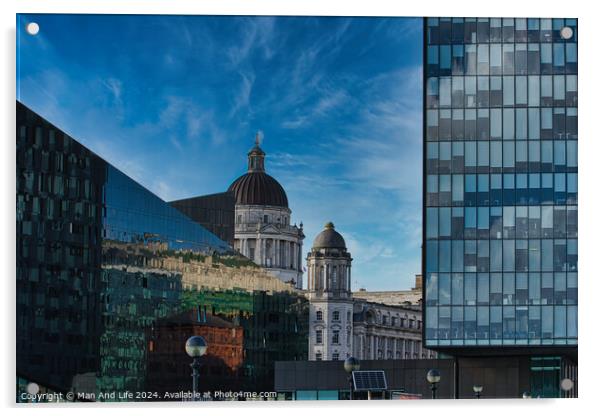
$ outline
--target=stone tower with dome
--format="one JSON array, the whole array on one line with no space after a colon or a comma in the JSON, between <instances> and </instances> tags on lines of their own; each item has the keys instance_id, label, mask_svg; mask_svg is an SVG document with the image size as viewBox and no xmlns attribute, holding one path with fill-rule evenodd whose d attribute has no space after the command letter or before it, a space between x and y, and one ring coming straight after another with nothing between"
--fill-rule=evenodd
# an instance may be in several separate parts
<instances>
[{"instance_id":1,"label":"stone tower with dome","mask_svg":"<svg viewBox=\"0 0 602 416\"><path fill-rule=\"evenodd\" d=\"M307 257L309 312L309 360L343 360L350 356L353 350L353 301L351 289L351 256L346 247L345 241L341 234L336 231L332 222L328 222L323 231L318 234Z\"/></svg>"},{"instance_id":2,"label":"stone tower with dome","mask_svg":"<svg viewBox=\"0 0 602 416\"><path fill-rule=\"evenodd\" d=\"M248 153L248 171L231 184L228 190L235 194L235 217L234 248L242 254L264 268L271 274L285 282L289 282L299 289L303 289L302 247L304 236L302 223L291 225L291 216L292 212L288 205L288 199L285 191L278 181L265 172L265 153L259 145L259 138L257 135L255 145Z\"/></svg>"}]
</instances>

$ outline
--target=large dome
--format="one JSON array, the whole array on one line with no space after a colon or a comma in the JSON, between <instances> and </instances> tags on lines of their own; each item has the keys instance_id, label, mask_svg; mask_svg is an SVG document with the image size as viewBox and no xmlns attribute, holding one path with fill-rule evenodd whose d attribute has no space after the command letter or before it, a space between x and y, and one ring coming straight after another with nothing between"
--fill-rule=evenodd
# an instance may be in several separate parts
<instances>
[{"instance_id":1,"label":"large dome","mask_svg":"<svg viewBox=\"0 0 602 416\"><path fill-rule=\"evenodd\" d=\"M287 196L283 188L278 181L266 173L261 171L248 172L237 179L231 184L228 190L234 192L237 205L267 205L283 207L288 207L288 201Z\"/></svg>"},{"instance_id":2,"label":"large dome","mask_svg":"<svg viewBox=\"0 0 602 416\"><path fill-rule=\"evenodd\" d=\"M346 244L344 239L341 234L335 231L333 222L328 222L325 226L324 230L318 234L314 240L312 248L333 248L346 249Z\"/></svg>"},{"instance_id":3,"label":"large dome","mask_svg":"<svg viewBox=\"0 0 602 416\"><path fill-rule=\"evenodd\" d=\"M227 190L234 192L237 205L268 205L288 208L288 200L285 191L278 181L266 173L264 165L265 153L259 146L259 133L255 141L255 145L248 153L248 171L233 182Z\"/></svg>"}]
</instances>

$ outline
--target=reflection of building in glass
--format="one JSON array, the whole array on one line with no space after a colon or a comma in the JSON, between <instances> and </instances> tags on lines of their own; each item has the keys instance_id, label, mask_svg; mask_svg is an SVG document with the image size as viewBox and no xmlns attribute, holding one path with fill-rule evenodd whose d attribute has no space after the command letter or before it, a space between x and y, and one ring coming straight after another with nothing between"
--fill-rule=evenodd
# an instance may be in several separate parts
<instances>
[{"instance_id":1,"label":"reflection of building in glass","mask_svg":"<svg viewBox=\"0 0 602 416\"><path fill-rule=\"evenodd\" d=\"M146 328L152 325L158 319L173 315L180 308L182 286L180 274L133 266L123 262L116 264L104 261L101 275L103 290L100 296L103 307L101 315L103 320L103 330L100 336L100 367L95 389L100 392L128 391L144 391L147 369L147 337ZM116 254L114 247L111 247L112 254Z\"/></svg>"},{"instance_id":2,"label":"reflection of building in glass","mask_svg":"<svg viewBox=\"0 0 602 416\"><path fill-rule=\"evenodd\" d=\"M242 290L219 290L185 291L183 295L183 308L200 308L210 314L240 325L244 331L243 389L247 391L273 391L274 375L274 362L287 360L304 361L308 358L307 336L308 332L308 303L303 295L294 293Z\"/></svg>"},{"instance_id":3,"label":"reflection of building in glass","mask_svg":"<svg viewBox=\"0 0 602 416\"><path fill-rule=\"evenodd\" d=\"M231 246L131 179L60 130L17 102L17 374L19 379L32 380L54 391L70 391L96 393L122 390L141 391L145 385L148 368L148 331L158 319L169 317L196 305L187 305L183 295L184 286L194 293L200 290L241 287L248 291L258 288L266 291L295 290L290 286L265 273L247 259L232 251ZM284 340L287 330L303 337L303 324L292 324L298 313L286 305L298 302L298 294L259 292L251 296L261 304L248 309L248 321L256 335L274 333L271 338ZM258 368L270 368L273 359L295 359L306 354L306 343L302 342L299 348L283 348L277 353L267 350ZM263 315L272 312L283 313L275 317L283 328L280 334ZM187 388L191 379L187 376L182 387ZM215 302L224 301L216 290ZM266 387L273 379L260 379ZM249 348L260 348L258 342Z\"/></svg>"},{"instance_id":4,"label":"reflection of building in glass","mask_svg":"<svg viewBox=\"0 0 602 416\"><path fill-rule=\"evenodd\" d=\"M357 298L351 291L351 254L347 250L345 241L341 234L336 231L333 223L329 222L325 225L325 229L317 235L307 257L310 334L308 339L309 351L309 359L317 361L344 360L351 356L363 360L434 358L435 352L422 348L421 332L422 314L419 304L410 302L400 303L400 299L408 299L397 294L392 296L384 291L375 296L365 291L357 292Z\"/></svg>"},{"instance_id":5,"label":"reflection of building in glass","mask_svg":"<svg viewBox=\"0 0 602 416\"><path fill-rule=\"evenodd\" d=\"M176 393L181 391L183 387L183 381L189 379L191 374L191 360L182 347L190 336L199 335L205 339L208 345L207 354L201 357L202 366L200 371L201 381L200 388L202 392L228 389L237 390L241 389L241 381L243 358L243 328L231 322L208 313L206 308L196 308L180 314L157 320L147 335L148 343L148 371L145 391L157 392L159 400L182 400L176 397L166 399L165 393Z\"/></svg>"},{"instance_id":6,"label":"reflection of building in glass","mask_svg":"<svg viewBox=\"0 0 602 416\"><path fill-rule=\"evenodd\" d=\"M231 184L228 191L234 192L236 200L235 235L235 249L242 254L264 268L283 281L292 283L298 289L303 288L302 247L304 237L302 222L299 227L295 224L291 225L291 210L288 205L288 198L282 186L271 176L266 173L264 163L265 153L259 146L259 140L256 138L256 145L248 152L248 171Z\"/></svg>"},{"instance_id":7,"label":"reflection of building in glass","mask_svg":"<svg viewBox=\"0 0 602 416\"><path fill-rule=\"evenodd\" d=\"M577 19L497 18L425 18L424 199L423 273L425 277L425 345L436 350L456 355L480 355L521 354L563 357L555 378L577 359ZM534 383L532 394L559 395L558 383L548 376L552 389Z\"/></svg>"}]
</instances>

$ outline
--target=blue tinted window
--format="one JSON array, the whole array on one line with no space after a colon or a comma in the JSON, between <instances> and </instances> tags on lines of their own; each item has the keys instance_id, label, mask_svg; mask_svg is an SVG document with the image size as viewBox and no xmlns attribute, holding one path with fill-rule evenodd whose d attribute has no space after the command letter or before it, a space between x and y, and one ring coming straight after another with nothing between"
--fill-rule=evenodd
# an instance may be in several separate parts
<instances>
[{"instance_id":1,"label":"blue tinted window","mask_svg":"<svg viewBox=\"0 0 602 416\"><path fill-rule=\"evenodd\" d=\"M438 59L438 46L429 46L428 49L427 60L428 64L438 64L439 60Z\"/></svg>"},{"instance_id":2,"label":"blue tinted window","mask_svg":"<svg viewBox=\"0 0 602 416\"><path fill-rule=\"evenodd\" d=\"M564 48L564 44L555 43L553 46L553 60L554 66L564 66L565 59Z\"/></svg>"},{"instance_id":3,"label":"blue tinted window","mask_svg":"<svg viewBox=\"0 0 602 416\"><path fill-rule=\"evenodd\" d=\"M451 50L449 45L441 45L440 48L440 68L445 69L450 69L451 67Z\"/></svg>"}]
</instances>

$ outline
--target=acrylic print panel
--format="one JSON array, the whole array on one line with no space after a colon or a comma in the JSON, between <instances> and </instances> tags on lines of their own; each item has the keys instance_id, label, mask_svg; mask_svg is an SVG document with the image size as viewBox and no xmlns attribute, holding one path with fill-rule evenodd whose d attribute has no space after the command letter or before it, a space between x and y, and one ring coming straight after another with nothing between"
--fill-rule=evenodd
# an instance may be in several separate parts
<instances>
[{"instance_id":1,"label":"acrylic print panel","mask_svg":"<svg viewBox=\"0 0 602 416\"><path fill-rule=\"evenodd\" d=\"M17 402L125 402L267 400L324 400L576 397L577 345L577 22L573 19L510 19L111 15L17 14L17 213Z\"/></svg>"}]
</instances>

